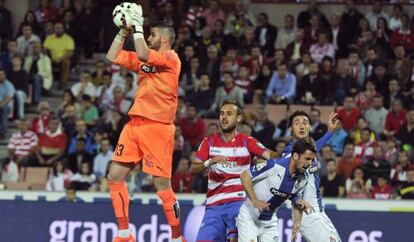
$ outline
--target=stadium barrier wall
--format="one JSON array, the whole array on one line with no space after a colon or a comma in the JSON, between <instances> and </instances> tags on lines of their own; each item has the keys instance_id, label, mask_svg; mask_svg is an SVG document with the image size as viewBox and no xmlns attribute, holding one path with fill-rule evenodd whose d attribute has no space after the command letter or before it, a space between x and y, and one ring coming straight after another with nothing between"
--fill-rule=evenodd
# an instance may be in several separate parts
<instances>
[{"instance_id":1,"label":"stadium barrier wall","mask_svg":"<svg viewBox=\"0 0 414 242\"><path fill-rule=\"evenodd\" d=\"M77 192L77 202L71 203L65 202L65 193L37 192L30 191L24 192L0 191L0 241L19 242L110 242L116 230L116 226L109 195L105 193ZM411 232L414 227L414 203L410 201L385 201L361 200L325 199L326 212L335 225L341 237L343 242L413 242ZM166 221L159 201L155 194L134 194L131 198L132 202L130 208L131 229L139 242L169 242L170 228ZM183 221L183 231L189 242L194 242L204 213L203 201L205 195L197 194L178 194ZM292 224L290 208L288 201L278 212L279 220L279 234L283 242L291 241L290 237Z\"/></svg>"}]
</instances>

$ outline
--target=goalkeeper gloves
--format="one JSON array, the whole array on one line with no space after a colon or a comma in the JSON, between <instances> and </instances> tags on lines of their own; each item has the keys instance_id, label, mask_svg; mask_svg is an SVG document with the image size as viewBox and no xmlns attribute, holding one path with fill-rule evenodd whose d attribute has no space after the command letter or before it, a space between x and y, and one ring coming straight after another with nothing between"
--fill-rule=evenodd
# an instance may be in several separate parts
<instances>
[{"instance_id":1,"label":"goalkeeper gloves","mask_svg":"<svg viewBox=\"0 0 414 242\"><path fill-rule=\"evenodd\" d=\"M134 4L133 3L134 7L128 9L127 12L130 16L132 20L132 24L133 34L134 39L143 38L144 38L143 31L143 25L144 19L142 15L142 6L140 5Z\"/></svg>"}]
</instances>

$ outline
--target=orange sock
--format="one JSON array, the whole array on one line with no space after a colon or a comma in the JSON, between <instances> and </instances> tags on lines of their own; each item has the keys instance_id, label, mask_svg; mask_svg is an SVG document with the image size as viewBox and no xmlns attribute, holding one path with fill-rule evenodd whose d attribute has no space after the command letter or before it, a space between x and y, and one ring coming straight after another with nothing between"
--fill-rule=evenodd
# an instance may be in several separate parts
<instances>
[{"instance_id":1,"label":"orange sock","mask_svg":"<svg viewBox=\"0 0 414 242\"><path fill-rule=\"evenodd\" d=\"M171 227L172 231L172 237L173 239L178 238L182 235L181 233L180 220L180 211L179 206L172 188L169 188L169 189L162 191L157 192L157 194L162 201L165 214L168 222Z\"/></svg>"},{"instance_id":2,"label":"orange sock","mask_svg":"<svg viewBox=\"0 0 414 242\"><path fill-rule=\"evenodd\" d=\"M118 222L118 229L121 230L129 229L129 197L127 187L125 181L119 182L109 181L108 183L110 191L113 206L116 218Z\"/></svg>"}]
</instances>

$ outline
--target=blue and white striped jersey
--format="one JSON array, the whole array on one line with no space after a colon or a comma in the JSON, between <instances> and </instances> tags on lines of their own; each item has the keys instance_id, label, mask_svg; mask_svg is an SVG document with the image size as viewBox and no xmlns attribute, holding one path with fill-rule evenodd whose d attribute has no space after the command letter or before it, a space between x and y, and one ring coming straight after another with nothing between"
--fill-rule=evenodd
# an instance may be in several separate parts
<instances>
[{"instance_id":1,"label":"blue and white striped jersey","mask_svg":"<svg viewBox=\"0 0 414 242\"><path fill-rule=\"evenodd\" d=\"M315 158L310 168L308 168L309 177L308 179L308 183L304 190L302 195L304 200L314 207L315 211L318 209L320 213L324 211L324 207L320 190L320 178L319 171L320 165L316 158ZM322 147L326 144L333 134L330 132L326 132L324 136L317 141L316 140L317 152L319 153ZM295 142L291 140L283 152L281 157L290 158L293 146Z\"/></svg>"},{"instance_id":2,"label":"blue and white striped jersey","mask_svg":"<svg viewBox=\"0 0 414 242\"><path fill-rule=\"evenodd\" d=\"M270 210L262 212L258 215L258 220L270 220L273 214L281 204L288 199L289 199L296 203L301 197L297 194L301 194L306 185L308 174L306 173L302 175L292 175L289 170L289 166L290 158L281 158L277 159L271 159L250 167L248 173L252 180L254 190L259 200L268 201Z\"/></svg>"}]
</instances>

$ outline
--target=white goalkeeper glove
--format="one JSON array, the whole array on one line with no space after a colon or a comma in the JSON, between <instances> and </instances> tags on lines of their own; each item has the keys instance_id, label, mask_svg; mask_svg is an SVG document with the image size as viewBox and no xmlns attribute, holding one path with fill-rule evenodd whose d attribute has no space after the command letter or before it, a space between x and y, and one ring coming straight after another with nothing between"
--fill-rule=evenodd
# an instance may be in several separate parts
<instances>
[{"instance_id":1,"label":"white goalkeeper glove","mask_svg":"<svg viewBox=\"0 0 414 242\"><path fill-rule=\"evenodd\" d=\"M134 3L129 4L130 8L126 9L126 11L130 16L132 20L131 23L132 23L132 27L134 39L140 38L144 38L143 31L143 25L144 19L142 15L143 14L142 10L142 6Z\"/></svg>"}]
</instances>

